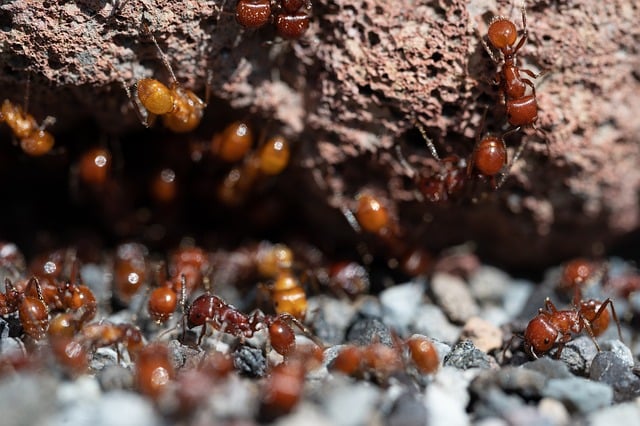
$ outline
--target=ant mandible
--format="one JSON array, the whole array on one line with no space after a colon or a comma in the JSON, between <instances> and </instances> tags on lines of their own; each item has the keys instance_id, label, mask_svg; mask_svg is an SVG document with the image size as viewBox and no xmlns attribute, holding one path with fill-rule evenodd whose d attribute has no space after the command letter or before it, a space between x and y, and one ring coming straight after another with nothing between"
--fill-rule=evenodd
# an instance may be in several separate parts
<instances>
[{"instance_id":1,"label":"ant mandible","mask_svg":"<svg viewBox=\"0 0 640 426\"><path fill-rule=\"evenodd\" d=\"M586 330L599 352L600 348L595 338L600 335L608 328L610 318L607 308L610 307L614 319L617 325L620 340L622 340L620 325L612 300L608 298L603 302L592 299L574 304L571 309L563 310L558 310L551 300L547 297L544 309L540 309L538 315L531 320L524 331L525 351L534 358L550 351L555 345L559 347L555 357L559 357L563 348L571 339L572 333L577 334Z\"/></svg>"},{"instance_id":2,"label":"ant mandible","mask_svg":"<svg viewBox=\"0 0 640 426\"><path fill-rule=\"evenodd\" d=\"M182 88L178 81L166 56L148 27L144 24L143 29L150 37L158 52L162 62L170 76L171 83L168 87L156 79L146 78L139 80L136 84L136 89L138 100L146 110L146 115L141 111L138 104L133 99L128 87L123 84L128 97L132 102L136 112L145 127L149 127L154 123L156 116L162 116L165 127L176 133L183 133L191 131L198 126L202 118L206 102L201 100L193 91Z\"/></svg>"}]
</instances>

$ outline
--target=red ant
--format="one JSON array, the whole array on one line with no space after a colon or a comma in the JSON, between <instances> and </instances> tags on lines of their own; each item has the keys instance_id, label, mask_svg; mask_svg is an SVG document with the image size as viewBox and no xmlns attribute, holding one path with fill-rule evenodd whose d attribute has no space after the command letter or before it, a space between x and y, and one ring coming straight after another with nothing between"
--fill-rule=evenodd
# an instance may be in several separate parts
<instances>
[{"instance_id":1,"label":"red ant","mask_svg":"<svg viewBox=\"0 0 640 426\"><path fill-rule=\"evenodd\" d=\"M514 126L508 133L519 131L524 126L530 126L537 130L535 124L538 118L538 107L534 85L531 80L521 77L521 72L535 79L543 75L534 73L530 70L519 68L517 64L516 54L524 45L528 38L528 32L526 22L526 11L523 5L522 12L523 35L518 42L517 37L517 30L514 23L505 17L499 16L492 19L489 26L487 36L489 42L493 48L499 50L502 56L502 61L496 57L485 41L481 39L482 44L493 61L498 64L502 62L502 69L496 73L496 81L500 86L504 97L509 125ZM531 87L531 95L526 95L527 86Z\"/></svg>"},{"instance_id":2,"label":"red ant","mask_svg":"<svg viewBox=\"0 0 640 426\"><path fill-rule=\"evenodd\" d=\"M36 340L42 339L45 335L49 325L49 310L44 300L38 279L35 276L30 279L24 292L19 292L7 277L5 280L5 293L0 295L0 316L4 316L17 311L20 322L26 334ZM34 290L38 297L29 296Z\"/></svg>"},{"instance_id":3,"label":"red ant","mask_svg":"<svg viewBox=\"0 0 640 426\"><path fill-rule=\"evenodd\" d=\"M229 334L242 340L250 338L257 332L263 329L268 330L270 344L273 349L281 355L286 356L295 348L295 335L291 323L297 327L306 335L315 341L310 332L301 322L292 315L287 313L282 313L275 316L265 315L261 310L256 310L247 315L217 296L206 292L193 301L186 312L187 327L190 329L199 326L203 326L198 339L198 346L202 341L206 332L206 325L210 325L216 330Z\"/></svg>"},{"instance_id":4,"label":"red ant","mask_svg":"<svg viewBox=\"0 0 640 426\"><path fill-rule=\"evenodd\" d=\"M610 307L618 329L620 340L622 340L620 325L612 300L608 297L603 303L592 299L575 303L571 309L563 310L558 310L551 300L547 297L544 309L540 309L538 315L529 322L524 333L525 351L535 358L551 350L555 345L559 346L555 357L559 357L565 344L571 340L572 333L577 334L586 330L599 352L600 348L595 338L603 333L608 328L610 317L606 307Z\"/></svg>"}]
</instances>

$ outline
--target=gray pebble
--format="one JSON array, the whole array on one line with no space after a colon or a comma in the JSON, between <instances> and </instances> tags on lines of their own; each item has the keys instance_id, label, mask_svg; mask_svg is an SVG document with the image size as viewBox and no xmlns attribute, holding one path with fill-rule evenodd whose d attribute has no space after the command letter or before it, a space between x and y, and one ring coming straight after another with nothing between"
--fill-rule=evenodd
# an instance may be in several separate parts
<instances>
[{"instance_id":1,"label":"gray pebble","mask_svg":"<svg viewBox=\"0 0 640 426\"><path fill-rule=\"evenodd\" d=\"M549 379L560 379L573 377L567 366L562 361L545 357L523 364L522 367L538 372L542 374Z\"/></svg>"},{"instance_id":2,"label":"gray pebble","mask_svg":"<svg viewBox=\"0 0 640 426\"><path fill-rule=\"evenodd\" d=\"M583 376L587 375L591 362L598 352L597 348L589 336L580 336L567 343L561 353L560 360L566 364L572 373Z\"/></svg>"},{"instance_id":3,"label":"gray pebble","mask_svg":"<svg viewBox=\"0 0 640 426\"><path fill-rule=\"evenodd\" d=\"M427 412L426 407L423 401L417 398L416 394L402 393L395 401L387 419L387 425L392 426L406 426L426 424L427 418Z\"/></svg>"},{"instance_id":4,"label":"gray pebble","mask_svg":"<svg viewBox=\"0 0 640 426\"><path fill-rule=\"evenodd\" d=\"M488 389L492 387L497 387L505 391L516 393L527 399L539 398L546 383L546 377L541 373L528 369L520 367L504 367L499 371L485 370L480 372L477 378L473 380L470 386L470 391L475 394L480 396Z\"/></svg>"},{"instance_id":5,"label":"gray pebble","mask_svg":"<svg viewBox=\"0 0 640 426\"><path fill-rule=\"evenodd\" d=\"M542 392L543 396L553 398L559 400L565 404L569 410L584 414L609 405L613 402L613 390L609 385L595 382L579 377L573 377L564 379L550 379Z\"/></svg>"},{"instance_id":6,"label":"gray pebble","mask_svg":"<svg viewBox=\"0 0 640 426\"><path fill-rule=\"evenodd\" d=\"M44 420L53 412L55 405L57 382L49 376L26 373L18 375L12 375L3 378L0 382L0 403L1 423L4 425L31 425L42 424Z\"/></svg>"},{"instance_id":7,"label":"gray pebble","mask_svg":"<svg viewBox=\"0 0 640 426\"><path fill-rule=\"evenodd\" d=\"M628 367L634 367L634 358L632 353L630 349L624 343L617 339L612 339L600 342L600 347L602 351L612 352L618 356Z\"/></svg>"},{"instance_id":8,"label":"gray pebble","mask_svg":"<svg viewBox=\"0 0 640 426\"><path fill-rule=\"evenodd\" d=\"M129 390L133 388L133 374L131 370L118 365L109 365L100 370L96 376L103 391L122 390Z\"/></svg>"},{"instance_id":9,"label":"gray pebble","mask_svg":"<svg viewBox=\"0 0 640 426\"><path fill-rule=\"evenodd\" d=\"M236 370L241 374L251 377L263 377L266 375L267 365L266 358L261 349L255 348L245 345L241 345L232 353L233 363Z\"/></svg>"},{"instance_id":10,"label":"gray pebble","mask_svg":"<svg viewBox=\"0 0 640 426\"><path fill-rule=\"evenodd\" d=\"M384 290L380 295L380 301L382 308L384 322L396 330L401 334L407 334L408 326L415 317L417 310L422 303L425 285L422 281L421 283L409 283L394 286Z\"/></svg>"},{"instance_id":11,"label":"gray pebble","mask_svg":"<svg viewBox=\"0 0 640 426\"><path fill-rule=\"evenodd\" d=\"M430 289L435 299L450 320L455 323L463 323L473 316L478 315L479 309L477 304L472 296L468 286L461 278L451 275L440 273L434 275L430 283Z\"/></svg>"},{"instance_id":12,"label":"gray pebble","mask_svg":"<svg viewBox=\"0 0 640 426\"><path fill-rule=\"evenodd\" d=\"M467 389L477 370L463 371L450 367L444 367L435 375L434 380L426 389L425 398L427 408L428 418L427 424L433 426L465 426L470 424L470 420L466 409L470 399L469 394Z\"/></svg>"},{"instance_id":13,"label":"gray pebble","mask_svg":"<svg viewBox=\"0 0 640 426\"><path fill-rule=\"evenodd\" d=\"M415 333L421 334L446 343L451 345L458 341L462 328L451 324L440 308L434 305L423 305L417 310L415 320L412 328Z\"/></svg>"},{"instance_id":14,"label":"gray pebble","mask_svg":"<svg viewBox=\"0 0 640 426\"><path fill-rule=\"evenodd\" d=\"M501 304L503 294L507 291L510 286L511 279L508 274L497 268L491 266L481 265L469 278L469 287L472 294L478 301L486 303Z\"/></svg>"},{"instance_id":15,"label":"gray pebble","mask_svg":"<svg viewBox=\"0 0 640 426\"><path fill-rule=\"evenodd\" d=\"M619 357L613 352L599 352L591 363L590 374L590 378L595 381L609 384L613 389L615 402L620 402L627 401L640 396L640 377L636 376L628 365L626 361Z\"/></svg>"},{"instance_id":16,"label":"gray pebble","mask_svg":"<svg viewBox=\"0 0 640 426\"><path fill-rule=\"evenodd\" d=\"M381 396L380 390L364 382L351 383L347 380L333 380L331 384L327 384L322 401L324 411L331 420L333 424L345 426L369 424L372 417L380 400Z\"/></svg>"},{"instance_id":17,"label":"gray pebble","mask_svg":"<svg viewBox=\"0 0 640 426\"><path fill-rule=\"evenodd\" d=\"M587 418L588 424L593 426L608 425L640 426L640 405L636 402L629 402L610 407L591 413Z\"/></svg>"},{"instance_id":18,"label":"gray pebble","mask_svg":"<svg viewBox=\"0 0 640 426\"><path fill-rule=\"evenodd\" d=\"M393 345L390 332L389 327L377 318L364 318L358 320L352 324L347 333L346 339L348 342L363 346L373 343L381 343L389 346Z\"/></svg>"},{"instance_id":19,"label":"gray pebble","mask_svg":"<svg viewBox=\"0 0 640 426\"><path fill-rule=\"evenodd\" d=\"M465 370L471 368L491 368L496 366L495 361L485 353L476 348L472 342L468 340L464 340L455 345L449 353L444 357L444 365L454 367Z\"/></svg>"}]
</instances>

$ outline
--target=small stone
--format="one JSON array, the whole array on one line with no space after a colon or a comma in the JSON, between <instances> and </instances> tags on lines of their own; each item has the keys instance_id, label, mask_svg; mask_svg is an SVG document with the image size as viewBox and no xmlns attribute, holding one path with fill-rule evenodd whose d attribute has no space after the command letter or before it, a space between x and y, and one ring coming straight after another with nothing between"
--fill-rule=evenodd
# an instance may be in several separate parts
<instances>
[{"instance_id":1,"label":"small stone","mask_svg":"<svg viewBox=\"0 0 640 426\"><path fill-rule=\"evenodd\" d=\"M266 358L261 349L251 347L246 345L242 345L235 350L232 355L234 366L239 373L251 377L265 377L267 367Z\"/></svg>"},{"instance_id":2,"label":"small stone","mask_svg":"<svg viewBox=\"0 0 640 426\"><path fill-rule=\"evenodd\" d=\"M509 367L507 366L497 371L489 370L485 370L479 373L476 379L473 380L469 388L471 392L478 395L482 395L486 390L493 386L511 393L516 393L527 399L532 399L539 398L546 383L546 379L544 375L538 372L520 367Z\"/></svg>"},{"instance_id":3,"label":"small stone","mask_svg":"<svg viewBox=\"0 0 640 426\"><path fill-rule=\"evenodd\" d=\"M574 411L583 414L588 413L611 404L613 400L613 390L609 385L595 382L579 377L573 377L564 379L552 379L548 381L542 393L544 397L554 398L563 402L570 411Z\"/></svg>"},{"instance_id":4,"label":"small stone","mask_svg":"<svg viewBox=\"0 0 640 426\"><path fill-rule=\"evenodd\" d=\"M132 371L119 365L110 365L105 367L97 373L97 379L103 391L122 390L129 390L133 388L133 383L134 383Z\"/></svg>"},{"instance_id":5,"label":"small stone","mask_svg":"<svg viewBox=\"0 0 640 426\"><path fill-rule=\"evenodd\" d=\"M485 303L501 303L503 294L510 288L511 279L508 274L497 268L491 266L481 265L469 278L469 287L474 297L479 301Z\"/></svg>"},{"instance_id":6,"label":"small stone","mask_svg":"<svg viewBox=\"0 0 640 426\"><path fill-rule=\"evenodd\" d=\"M450 320L455 323L463 323L473 316L477 315L479 310L478 306L473 298L467 285L461 278L451 275L439 273L434 275L430 283L430 289L435 299Z\"/></svg>"},{"instance_id":7,"label":"small stone","mask_svg":"<svg viewBox=\"0 0 640 426\"><path fill-rule=\"evenodd\" d=\"M423 401L417 398L415 394L403 393L396 399L390 412L386 424L390 426L405 426L426 424L427 420L427 412L426 407Z\"/></svg>"},{"instance_id":8,"label":"small stone","mask_svg":"<svg viewBox=\"0 0 640 426\"><path fill-rule=\"evenodd\" d=\"M640 404L637 402L629 402L620 404L602 409L596 412L591 413L587 418L590 425L613 425L636 426L640 426Z\"/></svg>"},{"instance_id":9,"label":"small stone","mask_svg":"<svg viewBox=\"0 0 640 426\"><path fill-rule=\"evenodd\" d=\"M561 361L565 363L574 374L583 376L586 375L590 366L591 362L598 352L596 347L590 337L586 336L580 336L567 343L563 349L560 358Z\"/></svg>"},{"instance_id":10,"label":"small stone","mask_svg":"<svg viewBox=\"0 0 640 426\"><path fill-rule=\"evenodd\" d=\"M528 362L522 365L523 368L529 369L540 373L549 379L560 379L573 377L567 366L562 361L544 357L533 361Z\"/></svg>"},{"instance_id":11,"label":"small stone","mask_svg":"<svg viewBox=\"0 0 640 426\"><path fill-rule=\"evenodd\" d=\"M375 411L381 397L379 389L371 386L367 383L363 382L350 383L349 381L333 380L332 383L328 383L323 396L322 403L324 411L331 420L333 424L339 424L344 426L369 424L370 419Z\"/></svg>"},{"instance_id":12,"label":"small stone","mask_svg":"<svg viewBox=\"0 0 640 426\"><path fill-rule=\"evenodd\" d=\"M628 401L640 396L640 377L634 374L626 361L618 356L613 352L599 352L592 361L589 376L592 380L610 385L613 389L615 402L619 402Z\"/></svg>"},{"instance_id":13,"label":"small stone","mask_svg":"<svg viewBox=\"0 0 640 426\"><path fill-rule=\"evenodd\" d=\"M538 410L540 414L544 417L548 419L555 425L564 425L569 424L570 416L565 406L560 402L554 399L550 398L542 398L538 404Z\"/></svg>"},{"instance_id":14,"label":"small stone","mask_svg":"<svg viewBox=\"0 0 640 426\"><path fill-rule=\"evenodd\" d=\"M415 320L412 328L415 333L421 334L446 343L452 345L458 341L461 332L461 328L450 323L439 306L433 305L422 305L417 311Z\"/></svg>"},{"instance_id":15,"label":"small stone","mask_svg":"<svg viewBox=\"0 0 640 426\"><path fill-rule=\"evenodd\" d=\"M502 346L503 334L499 328L479 317L472 317L467 321L462 330L460 337L461 340L467 339L472 341L477 348L484 352L488 352L494 349L500 348Z\"/></svg>"},{"instance_id":16,"label":"small stone","mask_svg":"<svg viewBox=\"0 0 640 426\"><path fill-rule=\"evenodd\" d=\"M426 424L433 426L466 426L470 424L470 420L466 410L468 404L470 399L467 388L473 376L465 375L463 371L450 367L444 367L435 375L434 380L426 389L425 400L428 416Z\"/></svg>"},{"instance_id":17,"label":"small stone","mask_svg":"<svg viewBox=\"0 0 640 426\"><path fill-rule=\"evenodd\" d=\"M346 340L357 345L364 346L374 343L381 343L389 346L393 346L389 327L377 318L363 318L352 324L347 333Z\"/></svg>"},{"instance_id":18,"label":"small stone","mask_svg":"<svg viewBox=\"0 0 640 426\"><path fill-rule=\"evenodd\" d=\"M449 353L445 356L443 365L450 366L465 370L471 368L492 368L497 367L495 361L485 353L476 348L471 340L464 340L455 345Z\"/></svg>"},{"instance_id":19,"label":"small stone","mask_svg":"<svg viewBox=\"0 0 640 426\"><path fill-rule=\"evenodd\" d=\"M396 285L385 290L379 295L383 316L384 322L396 330L401 334L406 334L409 325L415 316L417 310L422 303L424 291L424 283L408 283L406 284Z\"/></svg>"},{"instance_id":20,"label":"small stone","mask_svg":"<svg viewBox=\"0 0 640 426\"><path fill-rule=\"evenodd\" d=\"M1 424L6 425L29 425L44 424L46 419L53 414L56 402L56 396L57 382L49 376L27 373L5 376L0 381L0 402Z\"/></svg>"},{"instance_id":21,"label":"small stone","mask_svg":"<svg viewBox=\"0 0 640 426\"><path fill-rule=\"evenodd\" d=\"M314 334L322 341L328 344L337 344L343 342L347 327L352 320L355 314L355 309L353 304L346 300L323 296L317 296L309 299L308 314L308 325L314 330Z\"/></svg>"},{"instance_id":22,"label":"small stone","mask_svg":"<svg viewBox=\"0 0 640 426\"><path fill-rule=\"evenodd\" d=\"M624 343L617 339L610 340L605 340L600 343L601 350L615 353L628 367L634 367L634 358L632 353L628 346L627 347Z\"/></svg>"}]
</instances>

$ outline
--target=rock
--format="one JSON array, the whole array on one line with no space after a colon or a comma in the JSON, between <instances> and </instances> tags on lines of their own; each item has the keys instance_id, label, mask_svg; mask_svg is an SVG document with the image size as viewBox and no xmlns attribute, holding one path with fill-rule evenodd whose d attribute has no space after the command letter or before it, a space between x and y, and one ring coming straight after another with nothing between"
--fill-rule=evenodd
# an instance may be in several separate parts
<instances>
[{"instance_id":1,"label":"rock","mask_svg":"<svg viewBox=\"0 0 640 426\"><path fill-rule=\"evenodd\" d=\"M415 333L421 334L446 343L451 345L458 341L461 332L461 328L450 323L439 306L433 305L423 305L417 310L415 320L412 328Z\"/></svg>"},{"instance_id":2,"label":"rock","mask_svg":"<svg viewBox=\"0 0 640 426\"><path fill-rule=\"evenodd\" d=\"M425 287L424 283L408 283L393 286L380 293L380 301L382 308L384 322L396 330L401 334L407 334L409 325L415 317L417 311L423 301L423 296Z\"/></svg>"},{"instance_id":3,"label":"rock","mask_svg":"<svg viewBox=\"0 0 640 426\"><path fill-rule=\"evenodd\" d=\"M98 372L96 376L101 387L105 392L115 390L131 390L133 387L134 380L132 371L119 365L108 365Z\"/></svg>"},{"instance_id":4,"label":"rock","mask_svg":"<svg viewBox=\"0 0 640 426\"><path fill-rule=\"evenodd\" d=\"M485 370L479 373L477 377L472 382L469 389L473 393L481 397L486 390L492 387L496 387L501 389L510 393L516 393L526 399L535 399L540 397L546 384L546 379L544 375L535 371L520 367L504 367L497 371L489 370Z\"/></svg>"},{"instance_id":5,"label":"rock","mask_svg":"<svg viewBox=\"0 0 640 426\"><path fill-rule=\"evenodd\" d=\"M529 369L540 373L549 379L555 379L571 378L573 377L566 364L559 360L544 357L533 361L528 362L522 365L523 368Z\"/></svg>"},{"instance_id":6,"label":"rock","mask_svg":"<svg viewBox=\"0 0 640 426\"><path fill-rule=\"evenodd\" d=\"M609 407L604 408L600 410L589 414L587 418L589 424L594 426L603 425L613 425L636 426L640 426L640 404L637 402L629 402Z\"/></svg>"},{"instance_id":7,"label":"rock","mask_svg":"<svg viewBox=\"0 0 640 426\"><path fill-rule=\"evenodd\" d=\"M602 351L608 352L612 352L622 360L624 364L630 367L634 367L634 358L632 353L628 346L627 347L624 343L617 339L611 340L605 340L600 343L600 347Z\"/></svg>"},{"instance_id":8,"label":"rock","mask_svg":"<svg viewBox=\"0 0 640 426\"><path fill-rule=\"evenodd\" d=\"M241 374L243 374L249 377L265 377L267 366L266 359L262 350L245 345L241 345L232 353L233 363L236 370Z\"/></svg>"},{"instance_id":9,"label":"rock","mask_svg":"<svg viewBox=\"0 0 640 426\"><path fill-rule=\"evenodd\" d=\"M406 426L426 424L427 420L427 410L424 401L418 398L415 394L407 393L403 393L395 400L387 419L387 425L392 426Z\"/></svg>"},{"instance_id":10,"label":"rock","mask_svg":"<svg viewBox=\"0 0 640 426\"><path fill-rule=\"evenodd\" d=\"M321 402L324 408L324 411L333 424L338 424L346 426L368 424L372 416L381 397L380 391L366 383L362 382L351 383L346 380L335 380L326 388Z\"/></svg>"},{"instance_id":11,"label":"rock","mask_svg":"<svg viewBox=\"0 0 640 426\"><path fill-rule=\"evenodd\" d=\"M567 343L563 349L560 358L560 360L566 364L571 372L577 375L581 375L583 376L587 374L591 362L598 352L597 348L589 336L580 336Z\"/></svg>"},{"instance_id":12,"label":"rock","mask_svg":"<svg viewBox=\"0 0 640 426\"><path fill-rule=\"evenodd\" d=\"M595 382L579 377L573 377L564 379L550 379L546 385L542 392L542 396L556 399L562 401L570 411L585 414L611 404L613 400L613 390L609 385Z\"/></svg>"},{"instance_id":13,"label":"rock","mask_svg":"<svg viewBox=\"0 0 640 426\"><path fill-rule=\"evenodd\" d=\"M538 404L538 410L542 416L548 419L555 425L565 425L569 423L570 417L568 412L565 406L561 402L551 398L542 398Z\"/></svg>"},{"instance_id":14,"label":"rock","mask_svg":"<svg viewBox=\"0 0 640 426\"><path fill-rule=\"evenodd\" d=\"M444 367L435 375L434 380L426 389L425 396L425 402L427 409L428 416L426 424L433 426L465 426L470 424L470 418L466 411L466 408L469 402L469 395L467 389L469 383L472 379L474 375L465 375L464 372L451 367Z\"/></svg>"},{"instance_id":15,"label":"rock","mask_svg":"<svg viewBox=\"0 0 640 426\"><path fill-rule=\"evenodd\" d=\"M494 349L501 348L503 341L503 333L499 328L479 317L472 317L467 321L462 330L460 337L461 340L471 340L478 349L487 353Z\"/></svg>"},{"instance_id":16,"label":"rock","mask_svg":"<svg viewBox=\"0 0 640 426\"><path fill-rule=\"evenodd\" d=\"M628 401L640 396L640 377L635 375L625 359L619 357L616 353L607 351L598 353L591 363L591 367L589 372L589 376L592 380L610 385L613 389L614 394L613 398L615 402L619 402Z\"/></svg>"},{"instance_id":17,"label":"rock","mask_svg":"<svg viewBox=\"0 0 640 426\"><path fill-rule=\"evenodd\" d=\"M389 328L381 320L374 318L366 318L355 321L348 330L346 340L357 345L364 346L374 343L381 343L389 346L393 345Z\"/></svg>"},{"instance_id":18,"label":"rock","mask_svg":"<svg viewBox=\"0 0 640 426\"><path fill-rule=\"evenodd\" d=\"M511 278L507 273L497 268L490 266L482 265L468 278L469 286L471 293L475 299L482 303L502 304L504 294L510 288Z\"/></svg>"},{"instance_id":19,"label":"rock","mask_svg":"<svg viewBox=\"0 0 640 426\"><path fill-rule=\"evenodd\" d=\"M33 374L27 372L19 375L11 375L0 380L0 402L1 424L6 425L30 425L43 424L53 416L56 400L57 382L49 376Z\"/></svg>"},{"instance_id":20,"label":"rock","mask_svg":"<svg viewBox=\"0 0 640 426\"><path fill-rule=\"evenodd\" d=\"M450 320L455 323L463 323L473 316L478 314L478 306L472 296L467 284L461 278L451 275L439 273L432 277L429 288L439 306L440 306Z\"/></svg>"},{"instance_id":21,"label":"rock","mask_svg":"<svg viewBox=\"0 0 640 426\"><path fill-rule=\"evenodd\" d=\"M485 353L477 349L470 340L464 340L454 346L450 352L445 357L442 365L454 367L465 370L471 368L491 368L498 367L494 360Z\"/></svg>"}]
</instances>

